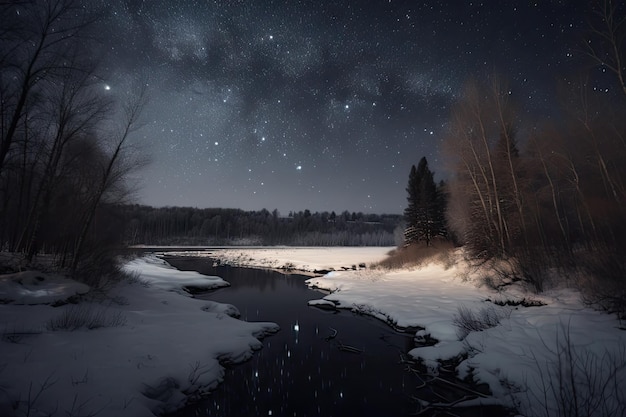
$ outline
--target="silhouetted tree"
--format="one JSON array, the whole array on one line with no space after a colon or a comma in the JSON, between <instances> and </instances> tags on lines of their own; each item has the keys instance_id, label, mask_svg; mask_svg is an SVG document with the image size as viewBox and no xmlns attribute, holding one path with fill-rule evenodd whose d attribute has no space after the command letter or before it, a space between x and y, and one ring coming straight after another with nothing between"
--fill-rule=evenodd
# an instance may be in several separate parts
<instances>
[{"instance_id":1,"label":"silhouetted tree","mask_svg":"<svg viewBox=\"0 0 626 417\"><path fill-rule=\"evenodd\" d=\"M82 216L80 231L73 249L73 255L71 270L75 271L83 254L85 242L97 211L103 201L109 203L118 203L123 202L127 192L125 188L127 175L132 171L142 166L146 161L133 157L128 144L129 137L133 131L137 129L138 120L145 103L145 85L142 85L136 96L130 99L123 108L123 123L118 133L113 138L109 152L105 155L97 166L97 177L86 198L86 208Z\"/></svg>"},{"instance_id":2,"label":"silhouetted tree","mask_svg":"<svg viewBox=\"0 0 626 417\"><path fill-rule=\"evenodd\" d=\"M120 240L123 231L116 210L127 188L128 173L139 166L137 159L132 160L127 139L138 113L127 110L126 129L119 135L112 134L111 127L117 119L115 102L102 90L101 77L92 58L93 40L86 35L96 24L84 2L75 0L42 0L38 1L7 2L0 4L0 199L0 245L10 250L22 252L28 260L41 251L54 255L59 267L69 267L74 271L88 259L98 262L96 255ZM115 263L107 261L99 266ZM135 235L140 232L134 227Z\"/></svg>"},{"instance_id":3,"label":"silhouetted tree","mask_svg":"<svg viewBox=\"0 0 626 417\"><path fill-rule=\"evenodd\" d=\"M444 208L442 196L434 180L434 175L430 170L426 158L422 157L417 168L413 165L410 171L408 185L406 190L408 194L407 198L408 204L405 210L405 218L407 225L405 231L405 244L407 245L421 241L425 242L427 246L430 246L433 239L438 236L445 236Z\"/></svg>"},{"instance_id":4,"label":"silhouetted tree","mask_svg":"<svg viewBox=\"0 0 626 417\"><path fill-rule=\"evenodd\" d=\"M3 69L0 73L0 104L2 136L0 142L0 174L2 174L14 142L26 133L19 129L25 121L27 115L38 102L41 94L46 94L46 90L60 81L58 77L66 77L68 72L81 72L81 68L70 66L82 44L81 38L88 26L93 22L86 13L81 2L73 0L43 0L38 2L11 2L3 5L0 20L1 33L0 40L0 65Z\"/></svg>"}]
</instances>

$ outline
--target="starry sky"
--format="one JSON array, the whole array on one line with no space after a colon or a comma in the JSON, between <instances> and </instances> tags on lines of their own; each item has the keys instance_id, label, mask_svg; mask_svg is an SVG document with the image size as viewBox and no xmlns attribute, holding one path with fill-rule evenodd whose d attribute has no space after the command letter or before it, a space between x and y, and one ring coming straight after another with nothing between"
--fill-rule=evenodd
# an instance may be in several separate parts
<instances>
[{"instance_id":1,"label":"starry sky","mask_svg":"<svg viewBox=\"0 0 626 417\"><path fill-rule=\"evenodd\" d=\"M149 101L143 112L143 126L133 138L151 157L152 163L138 173L142 186L137 199L140 203L158 206L230 207L253 210L277 208L282 214L307 209L314 211L360 211L368 213L402 213L406 204L406 185L411 165L425 155L438 180L446 176L438 153L452 105L467 79L497 73L508 79L512 95L528 117L553 114L556 82L580 63L580 44L588 27L588 1L524 0L515 1L303 0L102 0L103 19L97 29L104 74L103 87L111 94L124 94L137 79L148 85Z\"/></svg>"}]
</instances>

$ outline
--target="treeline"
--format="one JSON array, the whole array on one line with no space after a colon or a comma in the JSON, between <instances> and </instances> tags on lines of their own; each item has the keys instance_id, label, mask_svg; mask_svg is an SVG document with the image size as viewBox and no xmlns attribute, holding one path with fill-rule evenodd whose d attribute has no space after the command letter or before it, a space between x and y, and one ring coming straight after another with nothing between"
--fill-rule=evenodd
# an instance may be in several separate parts
<instances>
[{"instance_id":1,"label":"treeline","mask_svg":"<svg viewBox=\"0 0 626 417\"><path fill-rule=\"evenodd\" d=\"M141 92L124 104L116 103L105 90L92 54L97 49L89 33L96 21L87 12L82 2L67 0L34 2L5 2L0 5L0 25L2 32L0 39L0 247L4 250L23 253L29 262L39 252L54 255L59 265L85 277L91 276L88 270L100 263L108 248L118 243L123 230L113 208L127 196L127 174L142 164L134 157L127 141L142 108L143 96Z\"/></svg>"},{"instance_id":2,"label":"treeline","mask_svg":"<svg viewBox=\"0 0 626 417\"><path fill-rule=\"evenodd\" d=\"M144 244L151 245L287 245L310 246L394 246L397 242L398 230L402 230L402 217L398 215L382 215L344 212L339 214L332 212L312 213L308 210L290 213L287 217L281 216L277 210L244 211L237 209L174 207L157 208L139 205L127 205L120 209L126 225L125 242L130 245Z\"/></svg>"}]
</instances>

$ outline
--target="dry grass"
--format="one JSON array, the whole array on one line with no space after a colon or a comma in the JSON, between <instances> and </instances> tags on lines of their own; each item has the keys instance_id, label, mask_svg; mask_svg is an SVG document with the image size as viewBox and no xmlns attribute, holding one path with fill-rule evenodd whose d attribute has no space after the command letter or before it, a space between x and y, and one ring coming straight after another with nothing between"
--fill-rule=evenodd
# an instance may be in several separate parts
<instances>
[{"instance_id":1,"label":"dry grass","mask_svg":"<svg viewBox=\"0 0 626 417\"><path fill-rule=\"evenodd\" d=\"M492 306L480 308L478 311L474 311L463 305L458 307L457 314L454 315L453 324L457 327L458 331L459 340L463 340L469 333L481 331L497 326L503 318L508 318L510 315L510 310L503 309L501 310L497 310Z\"/></svg>"},{"instance_id":2,"label":"dry grass","mask_svg":"<svg viewBox=\"0 0 626 417\"><path fill-rule=\"evenodd\" d=\"M419 267L431 263L439 263L443 264L448 268L454 264L454 258L453 253L455 249L454 245L450 242L446 241L437 241L428 247L424 244L415 244L393 250L389 253L387 258L373 265L375 267L386 269L398 269L410 267Z\"/></svg>"},{"instance_id":3,"label":"dry grass","mask_svg":"<svg viewBox=\"0 0 626 417\"><path fill-rule=\"evenodd\" d=\"M125 326L126 322L126 317L120 312L110 312L106 309L87 305L77 305L65 307L62 313L56 317L49 320L46 324L46 328L51 331L67 330L72 331L82 328L86 328L90 330L100 328Z\"/></svg>"}]
</instances>

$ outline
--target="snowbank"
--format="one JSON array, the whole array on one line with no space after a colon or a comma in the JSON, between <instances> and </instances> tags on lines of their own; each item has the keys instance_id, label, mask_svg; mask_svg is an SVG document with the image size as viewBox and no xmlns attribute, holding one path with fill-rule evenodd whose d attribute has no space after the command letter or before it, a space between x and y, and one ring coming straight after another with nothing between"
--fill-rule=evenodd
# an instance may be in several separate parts
<instances>
[{"instance_id":1,"label":"snowbank","mask_svg":"<svg viewBox=\"0 0 626 417\"><path fill-rule=\"evenodd\" d=\"M174 270L162 261L149 257L132 261L126 268L140 274L133 284L120 284L104 298L61 306L0 304L0 327L2 334L0 345L0 416L52 415L150 416L179 408L190 399L216 386L223 378L224 370L219 361L238 362L248 359L262 344L258 339L279 329L272 323L250 323L233 319L239 313L235 307L181 296L181 288L188 285L210 287L226 285L220 278ZM62 278L43 276L43 281L72 291L57 291L58 299L76 291L76 283ZM0 294L15 294L15 277L4 277L0 282ZM21 297L24 304L45 299L39 293L31 290L31 297ZM77 330L57 330L65 325L80 324L81 317L90 319ZM54 291L47 289L45 300L55 302ZM99 327L103 323L109 327Z\"/></svg>"},{"instance_id":2,"label":"snowbank","mask_svg":"<svg viewBox=\"0 0 626 417\"><path fill-rule=\"evenodd\" d=\"M128 262L121 268L127 273L139 275L139 279L151 285L161 289L178 292L187 295L186 289L193 288L208 290L231 285L220 277L203 275L194 271L180 271L170 265L165 261L154 255L148 255Z\"/></svg>"},{"instance_id":3,"label":"snowbank","mask_svg":"<svg viewBox=\"0 0 626 417\"><path fill-rule=\"evenodd\" d=\"M10 303L17 304L49 304L55 302L62 302L76 295L84 294L89 291L89 286L58 275L40 273L35 271L24 271L12 274L0 275L0 302L6 304Z\"/></svg>"}]
</instances>

